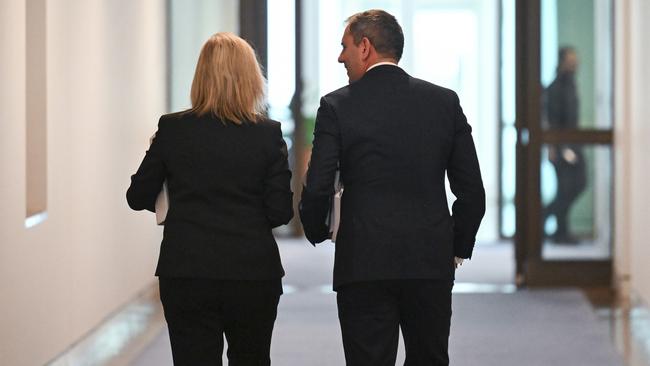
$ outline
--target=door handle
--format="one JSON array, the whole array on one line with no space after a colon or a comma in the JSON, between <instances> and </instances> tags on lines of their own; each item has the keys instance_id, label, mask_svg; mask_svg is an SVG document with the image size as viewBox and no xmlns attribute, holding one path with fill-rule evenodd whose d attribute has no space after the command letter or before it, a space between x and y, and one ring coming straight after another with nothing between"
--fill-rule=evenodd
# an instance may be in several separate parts
<instances>
[{"instance_id":1,"label":"door handle","mask_svg":"<svg viewBox=\"0 0 650 366\"><path fill-rule=\"evenodd\" d=\"M519 142L522 146L526 146L529 144L530 140L530 133L528 128L522 128L519 130L519 134L518 138Z\"/></svg>"}]
</instances>

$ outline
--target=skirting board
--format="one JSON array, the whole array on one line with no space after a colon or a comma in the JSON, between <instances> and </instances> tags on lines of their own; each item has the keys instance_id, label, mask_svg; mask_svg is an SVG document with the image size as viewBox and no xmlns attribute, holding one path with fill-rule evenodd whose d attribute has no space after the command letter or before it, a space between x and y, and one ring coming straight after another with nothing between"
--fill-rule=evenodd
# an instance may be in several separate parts
<instances>
[{"instance_id":1,"label":"skirting board","mask_svg":"<svg viewBox=\"0 0 650 366\"><path fill-rule=\"evenodd\" d=\"M158 284L157 280L144 290L133 300L111 315L103 322L46 365L51 366L85 365L118 366L128 366L154 338L158 335L165 325L163 312L159 299Z\"/></svg>"}]
</instances>

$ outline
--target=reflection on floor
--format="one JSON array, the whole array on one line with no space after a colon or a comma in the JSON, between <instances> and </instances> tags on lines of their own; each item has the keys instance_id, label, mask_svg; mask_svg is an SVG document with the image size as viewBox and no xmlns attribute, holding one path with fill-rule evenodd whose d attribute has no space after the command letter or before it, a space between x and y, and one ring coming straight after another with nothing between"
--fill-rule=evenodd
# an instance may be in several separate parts
<instances>
[{"instance_id":1,"label":"reflection on floor","mask_svg":"<svg viewBox=\"0 0 650 366\"><path fill-rule=\"evenodd\" d=\"M610 330L621 332L623 322L614 320L624 318L624 313L607 312L607 307L599 307L594 311L587 297L578 289L558 290L528 290L516 291L512 283L513 264L511 246L507 244L478 246L474 258L460 268L455 289L450 352L452 365L539 365L604 366L617 365L646 366L650 349L643 348L637 338L646 332L644 339L650 340L649 328L628 326L626 336L616 336ZM281 300L272 347L272 360L275 365L298 366L331 366L344 365L343 354L337 317L335 295L330 288L333 248L330 243L314 248L302 240L281 240L281 251L287 275L285 279L286 291ZM163 331L133 362L133 366L159 366L172 365L167 333ZM403 364L403 349L401 344L397 364ZM635 314L629 319L641 320L643 314Z\"/></svg>"},{"instance_id":2,"label":"reflection on floor","mask_svg":"<svg viewBox=\"0 0 650 366\"><path fill-rule=\"evenodd\" d=\"M584 240L573 243L559 243L548 240L543 241L542 254L542 258L546 260L605 260L611 257L609 241L600 241Z\"/></svg>"}]
</instances>

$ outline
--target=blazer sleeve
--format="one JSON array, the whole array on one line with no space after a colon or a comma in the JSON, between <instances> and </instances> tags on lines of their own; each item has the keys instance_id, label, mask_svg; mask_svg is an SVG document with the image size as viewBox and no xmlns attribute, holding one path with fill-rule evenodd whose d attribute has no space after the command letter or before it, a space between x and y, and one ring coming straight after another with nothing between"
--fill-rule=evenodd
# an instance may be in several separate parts
<instances>
[{"instance_id":1,"label":"blazer sleeve","mask_svg":"<svg viewBox=\"0 0 650 366\"><path fill-rule=\"evenodd\" d=\"M163 157L163 146L165 142L167 131L163 126L164 124L161 116L156 134L138 169L135 174L131 176L131 183L127 191L126 196L128 204L133 210L141 210L145 209L155 213L155 202L166 176L166 169Z\"/></svg>"},{"instance_id":2,"label":"blazer sleeve","mask_svg":"<svg viewBox=\"0 0 650 366\"><path fill-rule=\"evenodd\" d=\"M463 112L457 95L453 92L454 130L453 146L447 168L447 173L451 189L456 198L452 206L452 216L454 224L454 256L462 258L471 258L477 232L485 211L485 194L475 147L471 134L472 130Z\"/></svg>"},{"instance_id":3,"label":"blazer sleeve","mask_svg":"<svg viewBox=\"0 0 650 366\"><path fill-rule=\"evenodd\" d=\"M321 242L329 238L329 229L325 222L329 212L332 196L334 192L334 185L335 175L339 161L341 146L340 132L337 118L333 109L324 96L318 110L315 124L313 145L311 159L307 173L306 182L301 195L301 201L299 206L300 216L307 239L313 244Z\"/></svg>"},{"instance_id":4,"label":"blazer sleeve","mask_svg":"<svg viewBox=\"0 0 650 366\"><path fill-rule=\"evenodd\" d=\"M286 224L290 221L293 216L293 194L290 187L291 175L288 165L288 153L286 144L282 136L281 128L278 122L273 129L273 146L270 160L264 182L264 203L267 218L271 225L271 227L275 227Z\"/></svg>"}]
</instances>

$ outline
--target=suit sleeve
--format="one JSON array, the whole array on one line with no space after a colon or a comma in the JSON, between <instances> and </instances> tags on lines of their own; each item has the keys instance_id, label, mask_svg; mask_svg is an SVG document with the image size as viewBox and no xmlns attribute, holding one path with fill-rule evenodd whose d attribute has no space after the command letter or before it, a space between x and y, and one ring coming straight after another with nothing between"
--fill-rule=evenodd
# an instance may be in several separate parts
<instances>
[{"instance_id":1,"label":"suit sleeve","mask_svg":"<svg viewBox=\"0 0 650 366\"><path fill-rule=\"evenodd\" d=\"M477 232L485 211L485 194L475 147L471 134L472 130L463 112L457 96L454 92L453 97L454 115L454 134L453 145L447 169L447 173L451 189L456 198L452 206L452 216L454 224L454 255L461 258L471 258Z\"/></svg>"},{"instance_id":2,"label":"suit sleeve","mask_svg":"<svg viewBox=\"0 0 650 366\"><path fill-rule=\"evenodd\" d=\"M288 223L293 216L293 194L290 187L291 175L288 165L288 156L287 147L282 135L279 122L274 128L273 135L273 147L270 161L264 181L264 202L266 215L272 227L276 227Z\"/></svg>"},{"instance_id":3,"label":"suit sleeve","mask_svg":"<svg viewBox=\"0 0 650 366\"><path fill-rule=\"evenodd\" d=\"M166 169L163 157L163 147L167 131L163 127L162 116L159 122L158 130L136 173L131 176L131 183L126 194L127 202L132 209L139 211L145 209L155 213L155 202L166 176Z\"/></svg>"},{"instance_id":4,"label":"suit sleeve","mask_svg":"<svg viewBox=\"0 0 650 366\"><path fill-rule=\"evenodd\" d=\"M326 220L330 207L330 201L334 191L334 181L340 155L340 134L337 117L327 99L323 96L318 110L315 124L313 145L311 159L307 173L306 182L302 192L300 206L300 216L307 239L313 244L321 242L329 238L329 229L326 224Z\"/></svg>"}]
</instances>

